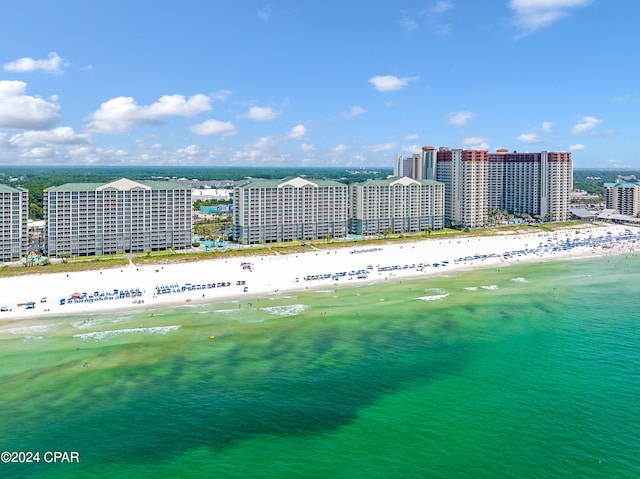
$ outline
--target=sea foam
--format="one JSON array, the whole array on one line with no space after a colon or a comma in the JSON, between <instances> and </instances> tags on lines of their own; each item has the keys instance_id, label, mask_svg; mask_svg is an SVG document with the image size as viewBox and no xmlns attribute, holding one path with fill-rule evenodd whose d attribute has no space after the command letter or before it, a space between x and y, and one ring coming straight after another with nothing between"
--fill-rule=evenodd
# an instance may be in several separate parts
<instances>
[{"instance_id":1,"label":"sea foam","mask_svg":"<svg viewBox=\"0 0 640 479\"><path fill-rule=\"evenodd\" d=\"M136 328L116 330L102 331L77 334L72 337L83 339L83 340L90 339L100 340L124 334L137 333L162 334L166 334L169 332L174 331L180 328L180 325L175 325L171 326L166 326L143 328Z\"/></svg>"},{"instance_id":2,"label":"sea foam","mask_svg":"<svg viewBox=\"0 0 640 479\"><path fill-rule=\"evenodd\" d=\"M262 308L262 309L270 314L284 316L291 316L296 315L301 313L308 308L308 305L300 304L296 304L292 305L278 306Z\"/></svg>"},{"instance_id":3,"label":"sea foam","mask_svg":"<svg viewBox=\"0 0 640 479\"><path fill-rule=\"evenodd\" d=\"M435 295L429 296L425 296L416 298L416 299L426 301L430 301L441 300L445 298L450 295L447 293L445 294Z\"/></svg>"}]
</instances>

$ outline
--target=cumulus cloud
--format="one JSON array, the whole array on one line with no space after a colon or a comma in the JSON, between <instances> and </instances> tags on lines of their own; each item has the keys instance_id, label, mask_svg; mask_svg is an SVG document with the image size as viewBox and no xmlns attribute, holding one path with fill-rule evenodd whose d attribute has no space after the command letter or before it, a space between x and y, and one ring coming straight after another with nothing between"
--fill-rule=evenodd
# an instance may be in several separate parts
<instances>
[{"instance_id":1,"label":"cumulus cloud","mask_svg":"<svg viewBox=\"0 0 640 479\"><path fill-rule=\"evenodd\" d=\"M524 133L518 136L517 139L519 141L528 144L534 144L542 142L542 138L539 132L541 132L545 134L549 134L553 132L554 123L550 122L542 122L541 126L532 128L532 131L528 133Z\"/></svg>"},{"instance_id":2,"label":"cumulus cloud","mask_svg":"<svg viewBox=\"0 0 640 479\"><path fill-rule=\"evenodd\" d=\"M349 119L362 114L366 112L366 109L363 108L359 106L352 106L349 110L349 111L343 114L343 118Z\"/></svg>"},{"instance_id":3,"label":"cumulus cloud","mask_svg":"<svg viewBox=\"0 0 640 479\"><path fill-rule=\"evenodd\" d=\"M39 70L51 74L62 74L64 68L68 66L68 62L60 57L57 53L53 52L49 54L48 59L35 59L28 57L24 57L12 62L7 63L3 65L4 70L20 73L30 72Z\"/></svg>"},{"instance_id":4,"label":"cumulus cloud","mask_svg":"<svg viewBox=\"0 0 640 479\"><path fill-rule=\"evenodd\" d=\"M452 112L447 115L447 123L451 125L462 126L467 125L468 121L476 116L472 112L466 111L460 111L458 112Z\"/></svg>"},{"instance_id":5,"label":"cumulus cloud","mask_svg":"<svg viewBox=\"0 0 640 479\"><path fill-rule=\"evenodd\" d=\"M302 143L300 147L300 149L304 152L312 152L316 150L316 148L314 145L305 143Z\"/></svg>"},{"instance_id":6,"label":"cumulus cloud","mask_svg":"<svg viewBox=\"0 0 640 479\"><path fill-rule=\"evenodd\" d=\"M540 138L537 133L530 132L532 133L527 133L519 135L517 138L519 141L528 144L533 144L538 143L540 142Z\"/></svg>"},{"instance_id":7,"label":"cumulus cloud","mask_svg":"<svg viewBox=\"0 0 640 479\"><path fill-rule=\"evenodd\" d=\"M226 101L226 100L232 93L232 91L228 90L219 90L211 95L211 98L215 100L222 101Z\"/></svg>"},{"instance_id":8,"label":"cumulus cloud","mask_svg":"<svg viewBox=\"0 0 640 479\"><path fill-rule=\"evenodd\" d=\"M408 31L411 31L419 27L416 21L410 18L405 17L401 19L398 23L398 24Z\"/></svg>"},{"instance_id":9,"label":"cumulus cloud","mask_svg":"<svg viewBox=\"0 0 640 479\"><path fill-rule=\"evenodd\" d=\"M191 127L190 130L198 135L203 136L217 135L226 136L231 136L236 134L236 127L230 122L225 122L213 119L210 119Z\"/></svg>"},{"instance_id":10,"label":"cumulus cloud","mask_svg":"<svg viewBox=\"0 0 640 479\"><path fill-rule=\"evenodd\" d=\"M367 145L363 146L363 150L374 153L377 153L387 151L392 151L396 149L396 144L392 142L387 142L389 143L385 143L376 145Z\"/></svg>"},{"instance_id":11,"label":"cumulus cloud","mask_svg":"<svg viewBox=\"0 0 640 479\"><path fill-rule=\"evenodd\" d=\"M437 13L441 13L451 9L453 6L452 2L445 0L439 0L436 4L428 9L430 12Z\"/></svg>"},{"instance_id":12,"label":"cumulus cloud","mask_svg":"<svg viewBox=\"0 0 640 479\"><path fill-rule=\"evenodd\" d=\"M272 11L272 7L271 5L267 5L261 9L257 12L258 17L265 22L268 21L271 15Z\"/></svg>"},{"instance_id":13,"label":"cumulus cloud","mask_svg":"<svg viewBox=\"0 0 640 479\"><path fill-rule=\"evenodd\" d=\"M570 151L581 151L585 149L585 145L581 144L573 144L575 145L571 145L569 148Z\"/></svg>"},{"instance_id":14,"label":"cumulus cloud","mask_svg":"<svg viewBox=\"0 0 640 479\"><path fill-rule=\"evenodd\" d=\"M480 137L469 137L464 139L463 139L462 143L465 148L477 150L489 150L489 145L488 141L484 138Z\"/></svg>"},{"instance_id":15,"label":"cumulus cloud","mask_svg":"<svg viewBox=\"0 0 640 479\"><path fill-rule=\"evenodd\" d=\"M571 131L576 134L583 133L594 128L599 125L603 123L603 120L590 116L582 116L578 118L578 122L573 126Z\"/></svg>"},{"instance_id":16,"label":"cumulus cloud","mask_svg":"<svg viewBox=\"0 0 640 479\"><path fill-rule=\"evenodd\" d=\"M55 103L49 102L37 97L30 96L25 94L27 84L20 81L14 81L2 80L0 83L0 127L4 127L18 129L41 130L52 128L60 118L60 106Z\"/></svg>"},{"instance_id":17,"label":"cumulus cloud","mask_svg":"<svg viewBox=\"0 0 640 479\"><path fill-rule=\"evenodd\" d=\"M285 134L283 138L284 140L288 140L299 139L305 136L307 132L307 130L303 125L299 124L299 125L294 126L290 131Z\"/></svg>"},{"instance_id":18,"label":"cumulus cloud","mask_svg":"<svg viewBox=\"0 0 640 479\"><path fill-rule=\"evenodd\" d=\"M78 134L74 132L73 128L69 127L58 127L50 130L34 131L28 131L14 135L7 141L10 145L22 147L29 147L53 144L59 144L76 145L89 143L89 136L85 134Z\"/></svg>"},{"instance_id":19,"label":"cumulus cloud","mask_svg":"<svg viewBox=\"0 0 640 479\"><path fill-rule=\"evenodd\" d=\"M342 144L339 144L331 149L330 152L331 155L338 155L348 150L349 149L346 145Z\"/></svg>"},{"instance_id":20,"label":"cumulus cloud","mask_svg":"<svg viewBox=\"0 0 640 479\"><path fill-rule=\"evenodd\" d=\"M278 117L281 113L276 112L270 107L251 107L248 112L244 116L248 119L256 121L269 121L274 119Z\"/></svg>"},{"instance_id":21,"label":"cumulus cloud","mask_svg":"<svg viewBox=\"0 0 640 479\"><path fill-rule=\"evenodd\" d=\"M421 150L421 145L417 144L413 144L411 145L405 145L400 148L401 151L410 155L412 155Z\"/></svg>"},{"instance_id":22,"label":"cumulus cloud","mask_svg":"<svg viewBox=\"0 0 640 479\"><path fill-rule=\"evenodd\" d=\"M209 96L198 94L187 98L182 95L165 95L153 104L145 106L139 106L132 97L117 97L102 103L99 109L91 115L92 120L86 128L91 132L112 134L117 133L125 133L135 126L145 124L161 124L160 118L168 116L194 116L200 113L211 109Z\"/></svg>"},{"instance_id":23,"label":"cumulus cloud","mask_svg":"<svg viewBox=\"0 0 640 479\"><path fill-rule=\"evenodd\" d=\"M526 35L548 26L560 19L567 16L572 9L585 6L591 2L591 0L510 0L509 7L513 13L513 22L517 28L521 30L522 35Z\"/></svg>"},{"instance_id":24,"label":"cumulus cloud","mask_svg":"<svg viewBox=\"0 0 640 479\"><path fill-rule=\"evenodd\" d=\"M415 81L419 79L419 77L408 77L400 78L396 76L390 75L374 76L368 80L378 92L386 92L397 91L402 89L406 87L410 82Z\"/></svg>"}]
</instances>

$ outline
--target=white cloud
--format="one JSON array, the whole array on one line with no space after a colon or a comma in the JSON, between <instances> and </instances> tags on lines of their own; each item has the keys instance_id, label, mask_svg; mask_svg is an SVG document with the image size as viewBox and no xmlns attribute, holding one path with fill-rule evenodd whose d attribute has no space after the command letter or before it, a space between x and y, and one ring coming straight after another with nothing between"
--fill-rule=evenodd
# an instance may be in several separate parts
<instances>
[{"instance_id":1,"label":"white cloud","mask_svg":"<svg viewBox=\"0 0 640 479\"><path fill-rule=\"evenodd\" d=\"M419 79L419 77L407 77L401 78L391 75L385 75L381 76L377 76L373 77L368 80L378 92L386 92L397 91L402 89L406 87L410 82L415 81Z\"/></svg>"},{"instance_id":2,"label":"white cloud","mask_svg":"<svg viewBox=\"0 0 640 479\"><path fill-rule=\"evenodd\" d=\"M418 26L417 22L410 18L405 17L398 22L402 27L408 31L411 31L417 28Z\"/></svg>"},{"instance_id":3,"label":"white cloud","mask_svg":"<svg viewBox=\"0 0 640 479\"><path fill-rule=\"evenodd\" d=\"M574 144L576 145L571 145L569 148L570 151L581 151L585 149L585 145L581 144Z\"/></svg>"},{"instance_id":4,"label":"white cloud","mask_svg":"<svg viewBox=\"0 0 640 479\"><path fill-rule=\"evenodd\" d=\"M28 147L52 144L63 144L76 145L89 143L89 136L85 134L78 134L74 132L73 128L69 127L60 127L49 130L35 131L28 131L14 135L7 142L13 146Z\"/></svg>"},{"instance_id":5,"label":"white cloud","mask_svg":"<svg viewBox=\"0 0 640 479\"><path fill-rule=\"evenodd\" d=\"M410 155L412 155L416 153L417 152L421 151L421 145L415 144L411 145L406 145L401 147L401 151Z\"/></svg>"},{"instance_id":6,"label":"white cloud","mask_svg":"<svg viewBox=\"0 0 640 479\"><path fill-rule=\"evenodd\" d=\"M60 57L55 52L49 54L48 59L35 59L28 57L24 57L12 62L6 63L3 67L5 71L9 71L21 73L30 72L40 70L46 73L55 74L59 74L63 73L63 68L68 67L68 62Z\"/></svg>"},{"instance_id":7,"label":"white cloud","mask_svg":"<svg viewBox=\"0 0 640 479\"><path fill-rule=\"evenodd\" d=\"M469 137L464 139L463 139L462 143L465 148L477 150L489 150L489 145L488 141L484 138L480 137Z\"/></svg>"},{"instance_id":8,"label":"white cloud","mask_svg":"<svg viewBox=\"0 0 640 479\"><path fill-rule=\"evenodd\" d=\"M342 144L339 144L330 150L330 154L334 155L338 155L348 150L349 149L346 145Z\"/></svg>"},{"instance_id":9,"label":"white cloud","mask_svg":"<svg viewBox=\"0 0 640 479\"><path fill-rule=\"evenodd\" d=\"M299 125L294 126L289 132L285 134L283 139L286 140L299 139L305 136L307 132L307 130L303 125L299 124Z\"/></svg>"},{"instance_id":10,"label":"white cloud","mask_svg":"<svg viewBox=\"0 0 640 479\"><path fill-rule=\"evenodd\" d=\"M268 21L271 15L272 10L272 6L271 5L267 5L257 12L258 17L262 20L264 21Z\"/></svg>"},{"instance_id":11,"label":"white cloud","mask_svg":"<svg viewBox=\"0 0 640 479\"><path fill-rule=\"evenodd\" d=\"M406 135L403 139L403 140L408 141L416 141L419 139L419 135L417 134L409 134L411 135Z\"/></svg>"},{"instance_id":12,"label":"white cloud","mask_svg":"<svg viewBox=\"0 0 640 479\"><path fill-rule=\"evenodd\" d=\"M594 128L599 125L603 123L603 120L590 116L582 116L578 118L578 122L573 126L571 131L578 134L583 133Z\"/></svg>"},{"instance_id":13,"label":"white cloud","mask_svg":"<svg viewBox=\"0 0 640 479\"><path fill-rule=\"evenodd\" d=\"M220 101L226 101L226 100L232 93L232 91L228 90L219 90L211 95L211 98Z\"/></svg>"},{"instance_id":14,"label":"white cloud","mask_svg":"<svg viewBox=\"0 0 640 479\"><path fill-rule=\"evenodd\" d=\"M548 26L560 19L568 15L570 10L579 7L586 6L592 0L510 0L509 7L513 12L514 16L513 23L522 31L522 35L526 35Z\"/></svg>"},{"instance_id":15,"label":"white cloud","mask_svg":"<svg viewBox=\"0 0 640 479\"><path fill-rule=\"evenodd\" d=\"M343 118L349 119L362 114L366 112L366 109L363 108L359 106L352 106L349 110L349 111L343 114Z\"/></svg>"},{"instance_id":16,"label":"white cloud","mask_svg":"<svg viewBox=\"0 0 640 479\"><path fill-rule=\"evenodd\" d=\"M552 133L554 124L553 122L543 122L541 128L544 133Z\"/></svg>"},{"instance_id":17,"label":"white cloud","mask_svg":"<svg viewBox=\"0 0 640 479\"><path fill-rule=\"evenodd\" d=\"M314 145L305 143L302 143L300 147L300 149L304 152L312 152L316 150L316 148Z\"/></svg>"},{"instance_id":18,"label":"white cloud","mask_svg":"<svg viewBox=\"0 0 640 479\"><path fill-rule=\"evenodd\" d=\"M251 107L248 112L244 116L249 119L256 121L269 121L275 119L281 114L276 112L270 107Z\"/></svg>"},{"instance_id":19,"label":"white cloud","mask_svg":"<svg viewBox=\"0 0 640 479\"><path fill-rule=\"evenodd\" d=\"M41 130L52 128L60 118L60 106L54 103L48 102L41 98L25 95L26 88L27 84L20 81L14 81L2 80L0 83L0 127L20 129Z\"/></svg>"},{"instance_id":20,"label":"white cloud","mask_svg":"<svg viewBox=\"0 0 640 479\"><path fill-rule=\"evenodd\" d=\"M377 153L385 151L392 151L396 149L396 144L392 142L387 142L389 143L385 143L376 145L369 145L363 146L363 150L374 153Z\"/></svg>"},{"instance_id":21,"label":"white cloud","mask_svg":"<svg viewBox=\"0 0 640 479\"><path fill-rule=\"evenodd\" d=\"M533 144L538 143L540 142L540 138L538 134L531 132L533 133L526 133L522 134L517 137L518 141L528 144Z\"/></svg>"},{"instance_id":22,"label":"white cloud","mask_svg":"<svg viewBox=\"0 0 640 479\"><path fill-rule=\"evenodd\" d=\"M198 135L205 136L214 135L231 136L236 134L236 127L230 122L225 122L213 119L210 119L191 127L190 130Z\"/></svg>"},{"instance_id":23,"label":"white cloud","mask_svg":"<svg viewBox=\"0 0 640 479\"><path fill-rule=\"evenodd\" d=\"M458 112L452 112L447 115L447 123L451 125L463 126L467 125L469 120L475 117L474 113L467 111L460 111Z\"/></svg>"},{"instance_id":24,"label":"white cloud","mask_svg":"<svg viewBox=\"0 0 640 479\"><path fill-rule=\"evenodd\" d=\"M125 133L135 126L145 124L160 124L160 118L167 116L194 116L200 113L211 109L209 96L198 94L187 98L182 95L165 95L153 104L146 106L138 106L132 97L117 97L102 103L99 109L91 115L92 120L87 127L89 131L100 133Z\"/></svg>"},{"instance_id":25,"label":"white cloud","mask_svg":"<svg viewBox=\"0 0 640 479\"><path fill-rule=\"evenodd\" d=\"M439 0L434 6L427 9L431 12L436 13L441 13L451 9L453 6L452 2L445 0Z\"/></svg>"}]
</instances>

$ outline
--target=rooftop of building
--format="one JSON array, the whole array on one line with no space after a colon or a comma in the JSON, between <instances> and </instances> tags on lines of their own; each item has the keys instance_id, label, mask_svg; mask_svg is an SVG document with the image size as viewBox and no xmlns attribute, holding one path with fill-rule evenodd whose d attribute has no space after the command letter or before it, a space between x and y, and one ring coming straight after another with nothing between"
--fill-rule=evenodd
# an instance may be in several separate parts
<instances>
[{"instance_id":1,"label":"rooftop of building","mask_svg":"<svg viewBox=\"0 0 640 479\"><path fill-rule=\"evenodd\" d=\"M15 193L20 192L27 191L26 189L19 187L12 187L7 185L1 184L0 185L0 193Z\"/></svg>"},{"instance_id":2,"label":"rooftop of building","mask_svg":"<svg viewBox=\"0 0 640 479\"><path fill-rule=\"evenodd\" d=\"M637 187L635 186L640 186L640 182L635 175L630 175L626 176L622 175L619 175L615 182L610 182L602 184L605 187L630 188Z\"/></svg>"},{"instance_id":3,"label":"rooftop of building","mask_svg":"<svg viewBox=\"0 0 640 479\"><path fill-rule=\"evenodd\" d=\"M166 181L135 181L124 178L106 183L69 183L45 189L45 192L87 191L106 190L118 190L125 191L137 189L148 190L190 190L190 187L178 183Z\"/></svg>"},{"instance_id":4,"label":"rooftop of building","mask_svg":"<svg viewBox=\"0 0 640 479\"><path fill-rule=\"evenodd\" d=\"M300 188L308 186L311 187L328 187L326 186L346 187L347 185L334 180L316 179L310 179L298 177L292 177L290 178L278 179L258 180L252 181L244 185L237 187L242 189L251 188L271 188L294 187Z\"/></svg>"},{"instance_id":5,"label":"rooftop of building","mask_svg":"<svg viewBox=\"0 0 640 479\"><path fill-rule=\"evenodd\" d=\"M406 186L414 184L417 185L434 185L443 184L443 183L430 179L422 179L418 180L409 178L405 176L403 177L396 176L383 179L370 179L360 183L356 183L357 186L385 186L402 185Z\"/></svg>"}]
</instances>

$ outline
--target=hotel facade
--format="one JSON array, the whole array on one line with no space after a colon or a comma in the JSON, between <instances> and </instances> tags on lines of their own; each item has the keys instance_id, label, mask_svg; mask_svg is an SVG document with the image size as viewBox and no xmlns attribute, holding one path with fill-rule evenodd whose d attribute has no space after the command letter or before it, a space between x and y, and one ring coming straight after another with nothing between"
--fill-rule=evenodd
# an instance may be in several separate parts
<instances>
[{"instance_id":1,"label":"hotel facade","mask_svg":"<svg viewBox=\"0 0 640 479\"><path fill-rule=\"evenodd\" d=\"M88 183L72 183L44 189L45 250L48 257L101 255L190 248L192 235L191 187L163 181L151 182L137 182L123 178L106 184Z\"/></svg>"},{"instance_id":2,"label":"hotel facade","mask_svg":"<svg viewBox=\"0 0 640 479\"><path fill-rule=\"evenodd\" d=\"M370 235L386 233L418 232L430 229L442 229L444 218L444 184L433 180L415 180L405 176L380 180L369 180L363 183L355 184L350 187L350 232L359 235Z\"/></svg>"},{"instance_id":3,"label":"hotel facade","mask_svg":"<svg viewBox=\"0 0 640 479\"><path fill-rule=\"evenodd\" d=\"M348 186L335 181L325 180L310 180L297 177L281 180L262 180L254 181L234 189L233 216L233 240L241 244L252 244L326 238L339 238L348 236Z\"/></svg>"},{"instance_id":4,"label":"hotel facade","mask_svg":"<svg viewBox=\"0 0 640 479\"><path fill-rule=\"evenodd\" d=\"M606 209L616 210L619 214L637 217L640 213L640 183L635 176L619 176L615 183L604 183L606 194Z\"/></svg>"},{"instance_id":5,"label":"hotel facade","mask_svg":"<svg viewBox=\"0 0 640 479\"><path fill-rule=\"evenodd\" d=\"M0 262L5 262L18 261L27 255L29 245L28 222L28 212L29 208L28 191L23 188L16 188L5 185L0 185Z\"/></svg>"},{"instance_id":6,"label":"hotel facade","mask_svg":"<svg viewBox=\"0 0 640 479\"><path fill-rule=\"evenodd\" d=\"M491 154L485 150L473 150L438 148L424 146L421 154L406 158L397 155L393 170L412 174L414 179L434 179L445 184L445 225L450 226L478 227L488 224L490 210L505 210L511 214L529 215L547 221L566 221L570 214L570 195L573 185L573 170L570 152L510 153L502 148Z\"/></svg>"}]
</instances>

